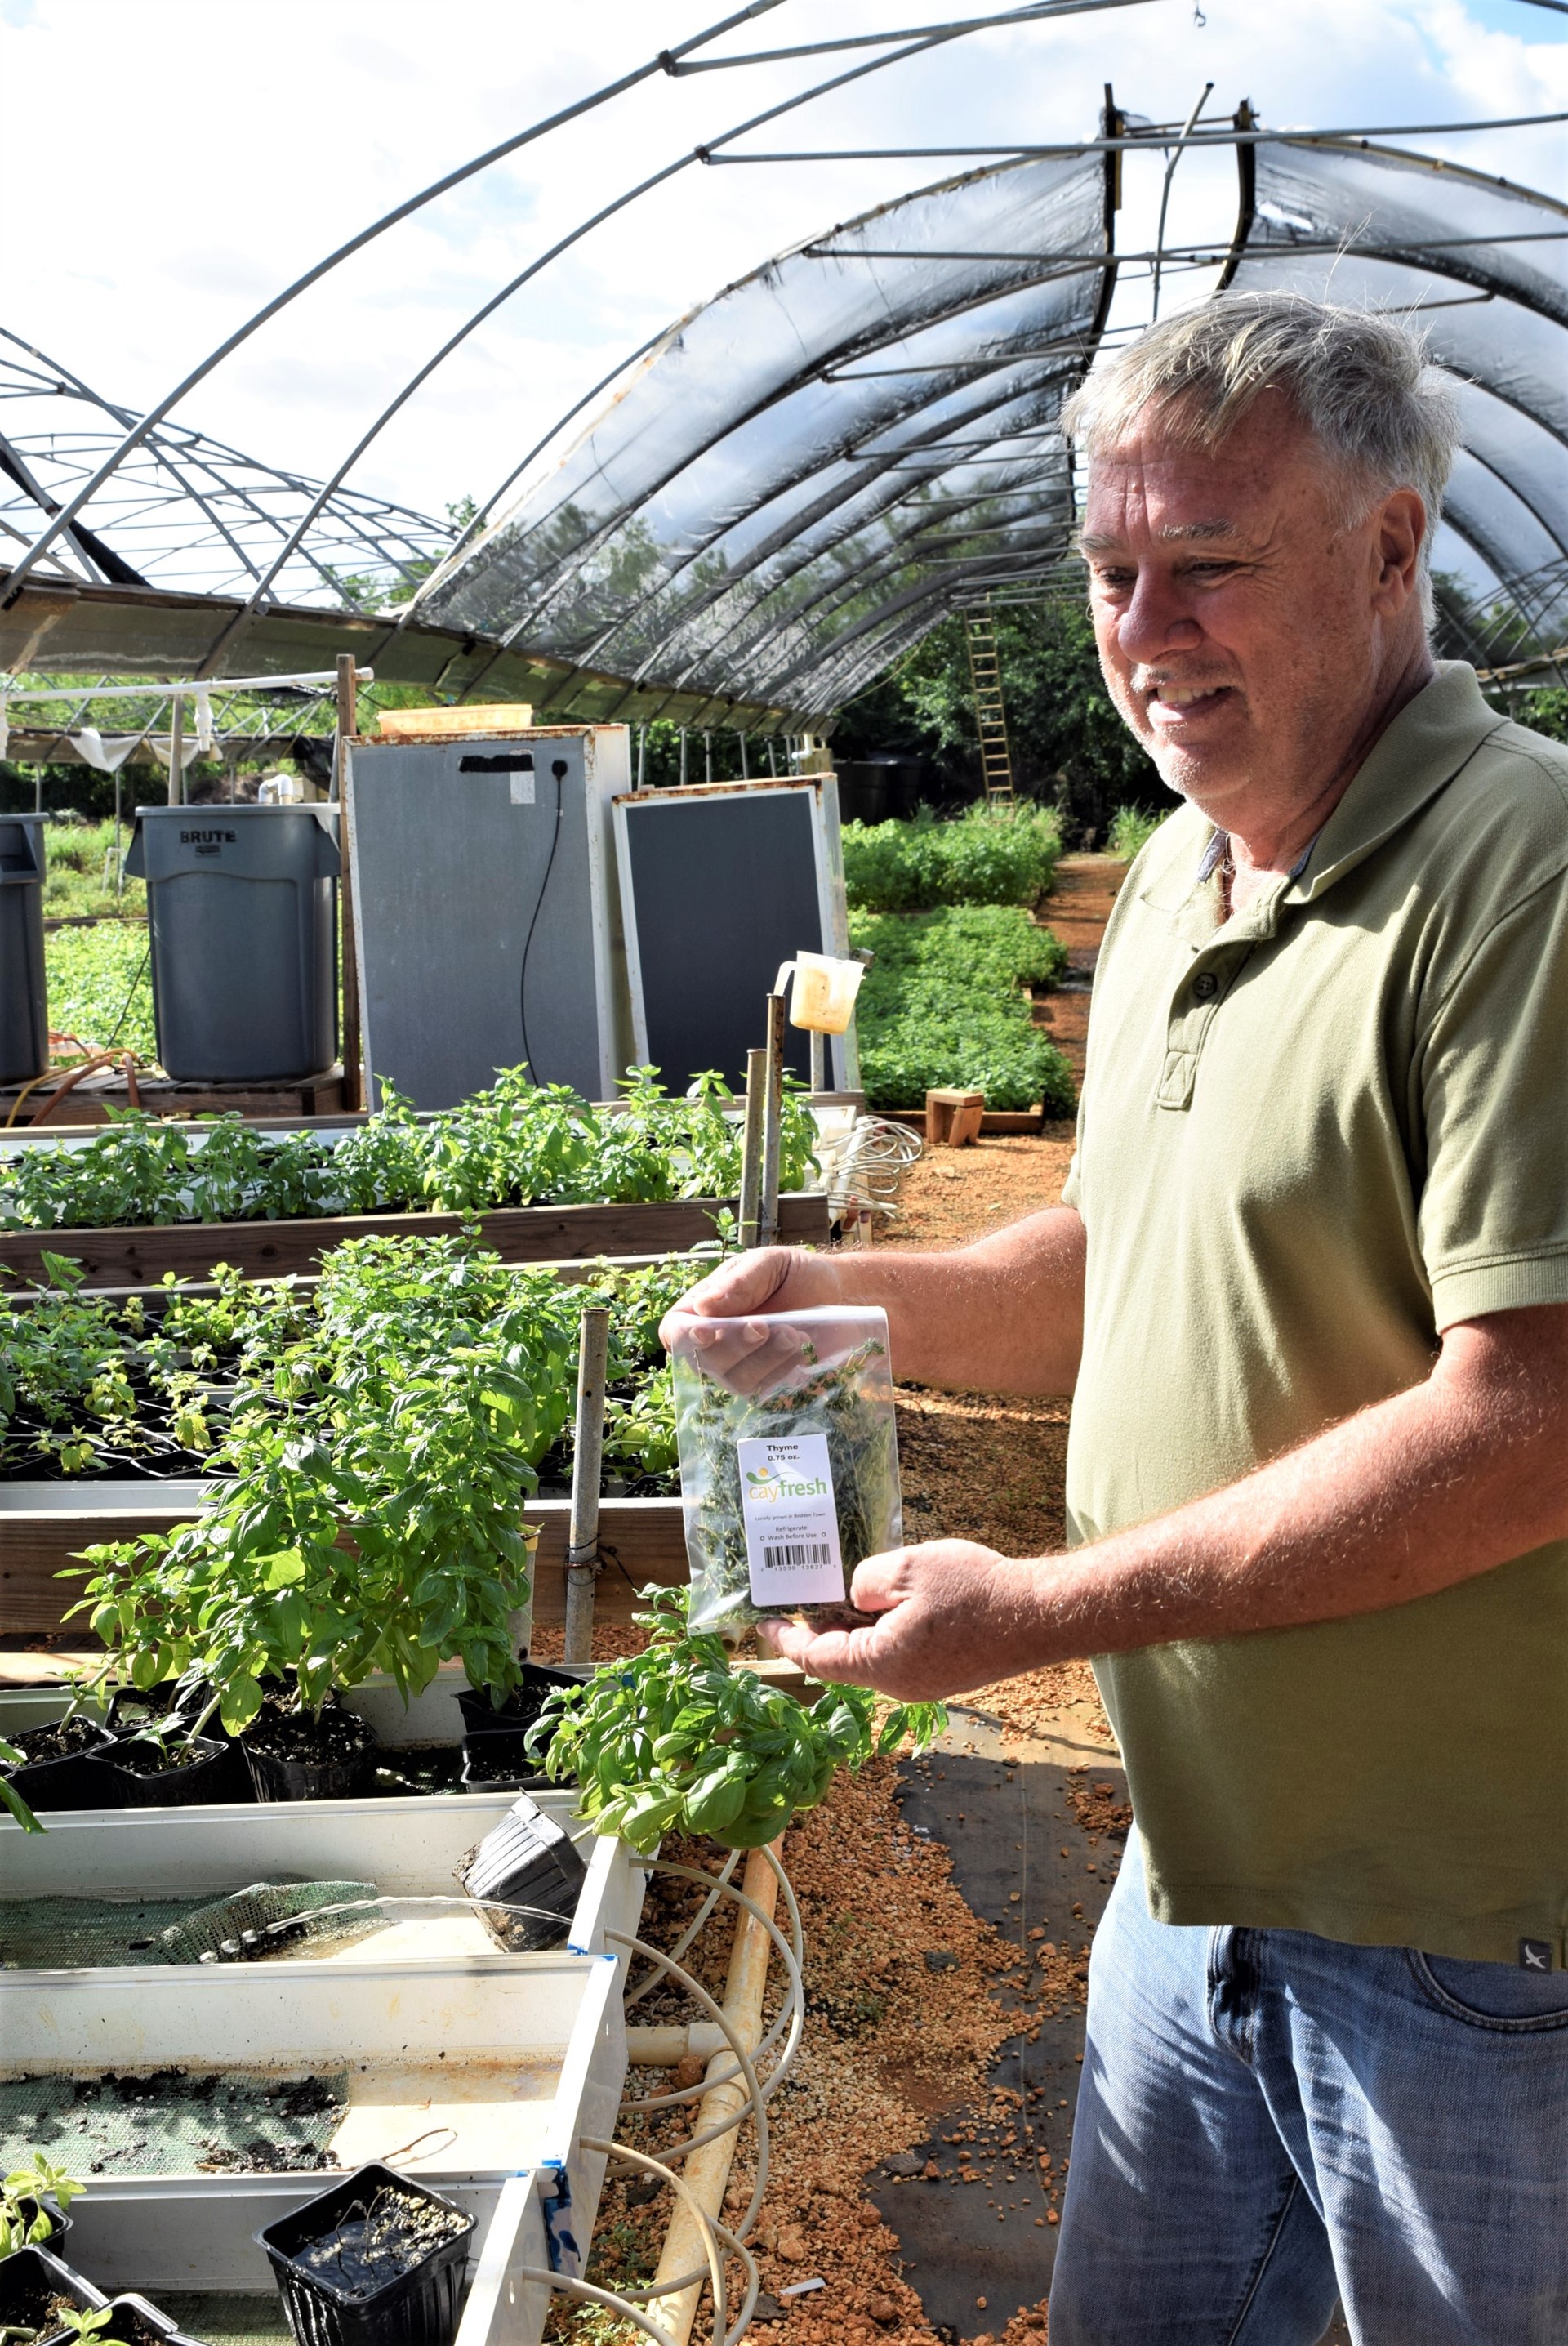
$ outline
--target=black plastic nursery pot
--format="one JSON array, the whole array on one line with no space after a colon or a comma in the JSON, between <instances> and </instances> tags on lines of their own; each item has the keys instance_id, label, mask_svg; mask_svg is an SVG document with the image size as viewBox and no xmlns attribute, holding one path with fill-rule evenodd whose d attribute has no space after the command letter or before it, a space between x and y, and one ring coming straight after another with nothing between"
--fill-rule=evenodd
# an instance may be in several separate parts
<instances>
[{"instance_id":1,"label":"black plastic nursery pot","mask_svg":"<svg viewBox=\"0 0 1568 2346\"><path fill-rule=\"evenodd\" d=\"M53 2197L46 2194L41 2204L51 2228L47 2239L38 2244L56 2257L63 2255L63 2240L73 2228L74 2219L63 2212ZM24 2211L36 2211L40 2203L35 2200L24 2199L18 2203Z\"/></svg>"},{"instance_id":2,"label":"black plastic nursery pot","mask_svg":"<svg viewBox=\"0 0 1568 2346\"><path fill-rule=\"evenodd\" d=\"M361 1787L373 1750L373 1736L365 1723L330 1700L313 1721L276 1707L276 1695L270 1690L266 1707L239 1739L256 1800L265 1802L351 1798Z\"/></svg>"},{"instance_id":3,"label":"black plastic nursery pot","mask_svg":"<svg viewBox=\"0 0 1568 2346\"><path fill-rule=\"evenodd\" d=\"M127 2291L108 2300L112 2320L107 2333L126 2346L200 2346L155 2305L137 2293Z\"/></svg>"},{"instance_id":4,"label":"black plastic nursery pot","mask_svg":"<svg viewBox=\"0 0 1568 2346\"><path fill-rule=\"evenodd\" d=\"M84 1719L75 1724L79 1727L78 1749L56 1757L25 1758L21 1763L8 1766L3 1771L15 1790L35 1812L83 1809L114 1808L124 1804L116 1771L101 1766L102 1755L113 1748L113 1739L107 1729ZM11 1739L17 1749L29 1755L36 1743L45 1743L55 1731L55 1723L18 1731Z\"/></svg>"},{"instance_id":5,"label":"black plastic nursery pot","mask_svg":"<svg viewBox=\"0 0 1568 2346\"><path fill-rule=\"evenodd\" d=\"M526 1749L526 1729L502 1728L467 1734L463 1744L462 1784L465 1790L487 1791L539 1788L550 1781L541 1770L537 1757Z\"/></svg>"},{"instance_id":6,"label":"black plastic nursery pot","mask_svg":"<svg viewBox=\"0 0 1568 2346\"><path fill-rule=\"evenodd\" d=\"M575 1673L524 1660L521 1685L510 1692L502 1707L495 1706L488 1690L469 1688L459 1692L456 1698L468 1735L493 1730L525 1731L538 1718L549 1695L559 1688L579 1688L584 1680Z\"/></svg>"},{"instance_id":7,"label":"black plastic nursery pot","mask_svg":"<svg viewBox=\"0 0 1568 2346\"><path fill-rule=\"evenodd\" d=\"M330 1800L352 1797L362 1780L370 1751L369 1742L352 1760L313 1761L290 1759L256 1748L242 1739L241 1745L254 1798L260 1802Z\"/></svg>"},{"instance_id":8,"label":"black plastic nursery pot","mask_svg":"<svg viewBox=\"0 0 1568 2346\"><path fill-rule=\"evenodd\" d=\"M157 1746L132 1737L121 1737L91 1763L97 1771L117 1780L119 1790L114 1805L131 1807L174 1807L249 1800L251 1788L248 1771L238 1749L228 1741L204 1735L177 1748L192 1755L181 1765L162 1767L139 1763L157 1759Z\"/></svg>"},{"instance_id":9,"label":"black plastic nursery pot","mask_svg":"<svg viewBox=\"0 0 1568 2346\"><path fill-rule=\"evenodd\" d=\"M586 1865L567 1831L524 1795L463 1860L457 1877L467 1894L480 1904L480 1917L493 1940L508 1952L548 1949L565 1943L586 1873ZM527 1908L532 1912L508 1912L509 1908Z\"/></svg>"},{"instance_id":10,"label":"black plastic nursery pot","mask_svg":"<svg viewBox=\"0 0 1568 2346\"><path fill-rule=\"evenodd\" d=\"M60 2300L86 2311L106 2306L107 2299L58 2257L44 2248L27 2248L0 2260L0 2332L19 2329L36 2331L36 2346L44 2346L68 2334L56 2319L50 2320L50 2309Z\"/></svg>"},{"instance_id":11,"label":"black plastic nursery pot","mask_svg":"<svg viewBox=\"0 0 1568 2346\"><path fill-rule=\"evenodd\" d=\"M298 2346L450 2346L461 2314L471 2239L476 2221L442 2196L378 2163L372 2163L255 2235L271 2265ZM382 2235L398 2202L426 2213L412 2219L433 2225L443 2218L446 2236L411 2259L392 2279L378 2280L377 2208L383 2208Z\"/></svg>"}]
</instances>

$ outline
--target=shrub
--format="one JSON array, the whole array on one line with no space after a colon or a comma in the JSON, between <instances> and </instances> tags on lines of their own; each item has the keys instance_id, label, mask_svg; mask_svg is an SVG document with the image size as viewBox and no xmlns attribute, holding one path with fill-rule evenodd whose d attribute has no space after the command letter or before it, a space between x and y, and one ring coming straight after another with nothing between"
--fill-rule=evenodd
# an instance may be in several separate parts
<instances>
[{"instance_id":1,"label":"shrub","mask_svg":"<svg viewBox=\"0 0 1568 2346\"><path fill-rule=\"evenodd\" d=\"M853 821L843 828L846 892L851 908L876 912L904 912L947 904L1032 905L1050 886L1061 844L1060 828L1054 812L1028 805L1003 811L976 805L956 819L941 821L926 808L911 819L868 826Z\"/></svg>"},{"instance_id":2,"label":"shrub","mask_svg":"<svg viewBox=\"0 0 1568 2346\"><path fill-rule=\"evenodd\" d=\"M905 1109L921 1101L927 1089L960 1086L983 1088L990 1107L1022 1110L1041 1102L1048 1114L1070 1115L1075 1103L1071 1074L1063 1054L1033 1023L1023 986L1054 982L1067 965L1064 947L1015 907L966 905L912 916L855 914L850 921L851 941L877 955L861 985L857 1008L862 1083L871 1107Z\"/></svg>"},{"instance_id":3,"label":"shrub","mask_svg":"<svg viewBox=\"0 0 1568 2346\"><path fill-rule=\"evenodd\" d=\"M86 1048L128 1048L148 1063L156 1057L148 927L143 921L106 921L94 927L63 928L47 933L45 947L50 1027L54 1032L76 1036Z\"/></svg>"},{"instance_id":4,"label":"shrub","mask_svg":"<svg viewBox=\"0 0 1568 2346\"><path fill-rule=\"evenodd\" d=\"M1153 811L1132 806L1125 806L1117 811L1112 824L1106 848L1112 855L1130 862L1167 818L1168 811Z\"/></svg>"}]
</instances>

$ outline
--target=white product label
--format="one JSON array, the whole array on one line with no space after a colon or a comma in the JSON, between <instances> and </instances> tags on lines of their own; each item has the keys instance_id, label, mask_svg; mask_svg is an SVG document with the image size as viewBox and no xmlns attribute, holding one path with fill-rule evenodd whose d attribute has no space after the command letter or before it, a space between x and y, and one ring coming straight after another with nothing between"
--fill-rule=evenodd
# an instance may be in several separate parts
<instances>
[{"instance_id":1,"label":"white product label","mask_svg":"<svg viewBox=\"0 0 1568 2346\"><path fill-rule=\"evenodd\" d=\"M843 1602L846 1594L827 1436L820 1433L784 1438L748 1438L738 1443L751 1596L755 1603L770 1608Z\"/></svg>"},{"instance_id":2,"label":"white product label","mask_svg":"<svg viewBox=\"0 0 1568 2346\"><path fill-rule=\"evenodd\" d=\"M514 805L535 804L535 786L534 774L530 772L514 772L510 778L510 801Z\"/></svg>"}]
</instances>

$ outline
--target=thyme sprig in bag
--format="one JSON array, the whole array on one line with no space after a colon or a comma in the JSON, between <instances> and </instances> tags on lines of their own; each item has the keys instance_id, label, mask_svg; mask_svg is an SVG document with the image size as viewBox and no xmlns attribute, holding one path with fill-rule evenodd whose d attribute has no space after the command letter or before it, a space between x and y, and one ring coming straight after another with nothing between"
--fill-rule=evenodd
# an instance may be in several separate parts
<instances>
[{"instance_id":1,"label":"thyme sprig in bag","mask_svg":"<svg viewBox=\"0 0 1568 2346\"><path fill-rule=\"evenodd\" d=\"M863 1558L901 1545L901 1513L887 1315L875 1308L833 1306L738 1319L690 1319L679 1321L672 1351L679 1462L691 1581L690 1623L693 1629L736 1628L767 1617L798 1617L826 1623L855 1618L848 1600L854 1568Z\"/></svg>"}]
</instances>

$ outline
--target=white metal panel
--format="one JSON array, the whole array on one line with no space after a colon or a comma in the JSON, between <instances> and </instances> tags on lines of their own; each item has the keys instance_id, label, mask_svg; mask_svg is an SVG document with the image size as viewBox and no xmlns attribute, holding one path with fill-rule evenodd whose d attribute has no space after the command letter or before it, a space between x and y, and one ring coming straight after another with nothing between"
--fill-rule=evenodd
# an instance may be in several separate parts
<instances>
[{"instance_id":1,"label":"white metal panel","mask_svg":"<svg viewBox=\"0 0 1568 2346\"><path fill-rule=\"evenodd\" d=\"M386 1076L423 1109L447 1107L489 1086L496 1068L516 1066L532 1053L536 1080L569 1083L586 1098L611 1094L619 1076L615 901L606 892L614 872L607 838L607 801L630 778L626 728L542 728L425 743L361 742L351 745L344 775L365 1063L371 1076ZM485 761L532 759L527 776L485 770Z\"/></svg>"}]
</instances>

